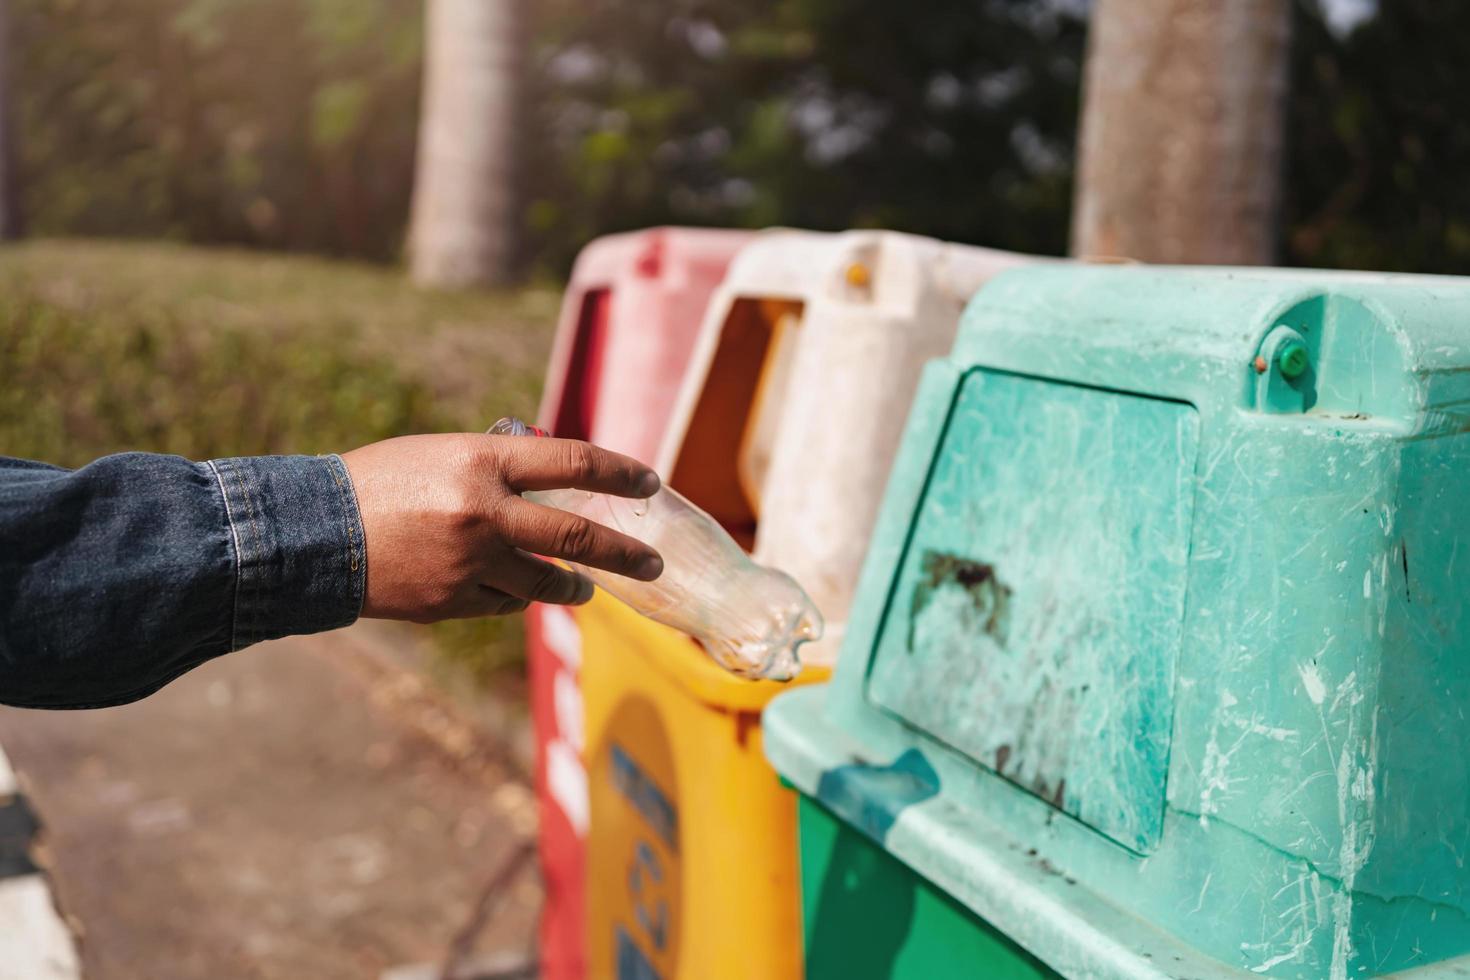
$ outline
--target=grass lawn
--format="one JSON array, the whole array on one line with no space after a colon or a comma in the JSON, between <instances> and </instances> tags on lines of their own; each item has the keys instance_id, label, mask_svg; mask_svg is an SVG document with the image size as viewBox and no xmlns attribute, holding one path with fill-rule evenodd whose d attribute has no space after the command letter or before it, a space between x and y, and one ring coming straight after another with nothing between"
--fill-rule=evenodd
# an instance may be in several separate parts
<instances>
[{"instance_id":1,"label":"grass lawn","mask_svg":"<svg viewBox=\"0 0 1470 980\"><path fill-rule=\"evenodd\" d=\"M75 466L111 452L139 449L194 457L341 451L385 437L416 432L482 430L502 414L533 414L559 297L552 289L444 294L415 290L397 270L311 258L155 243L53 240L0 247L0 454ZM434 627L442 651L485 677L520 660L519 621L487 620Z\"/></svg>"}]
</instances>

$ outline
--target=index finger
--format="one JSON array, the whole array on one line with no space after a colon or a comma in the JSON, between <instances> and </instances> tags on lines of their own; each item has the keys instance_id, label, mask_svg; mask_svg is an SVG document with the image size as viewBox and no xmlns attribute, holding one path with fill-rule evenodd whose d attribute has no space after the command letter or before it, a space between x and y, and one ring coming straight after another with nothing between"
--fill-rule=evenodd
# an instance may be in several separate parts
<instances>
[{"instance_id":1,"label":"index finger","mask_svg":"<svg viewBox=\"0 0 1470 980\"><path fill-rule=\"evenodd\" d=\"M503 447L503 475L509 487L517 492L572 488L632 498L650 497L661 485L657 474L648 466L630 457L575 440L547 438L493 437L509 443Z\"/></svg>"}]
</instances>

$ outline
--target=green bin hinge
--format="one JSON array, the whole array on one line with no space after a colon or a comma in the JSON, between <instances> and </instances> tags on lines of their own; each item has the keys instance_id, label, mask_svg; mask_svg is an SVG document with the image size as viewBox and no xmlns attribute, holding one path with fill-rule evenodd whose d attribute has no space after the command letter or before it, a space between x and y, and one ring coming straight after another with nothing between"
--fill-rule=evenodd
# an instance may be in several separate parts
<instances>
[{"instance_id":1,"label":"green bin hinge","mask_svg":"<svg viewBox=\"0 0 1470 980\"><path fill-rule=\"evenodd\" d=\"M1316 402L1315 380L1310 349L1304 337L1295 329L1284 324L1275 326L1264 338L1253 361L1256 376L1256 406L1258 410L1271 413L1295 413L1308 411Z\"/></svg>"},{"instance_id":2,"label":"green bin hinge","mask_svg":"<svg viewBox=\"0 0 1470 980\"><path fill-rule=\"evenodd\" d=\"M1304 374L1309 366L1309 354L1305 344L1298 340L1285 341L1278 350L1276 357L1277 366L1283 376L1289 380L1294 380Z\"/></svg>"}]
</instances>

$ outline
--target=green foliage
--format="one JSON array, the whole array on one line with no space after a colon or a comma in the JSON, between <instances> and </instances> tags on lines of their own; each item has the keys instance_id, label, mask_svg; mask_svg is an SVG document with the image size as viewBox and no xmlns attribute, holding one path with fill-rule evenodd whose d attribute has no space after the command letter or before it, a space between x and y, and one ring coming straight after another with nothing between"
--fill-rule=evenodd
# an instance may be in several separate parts
<instances>
[{"instance_id":1,"label":"green foliage","mask_svg":"<svg viewBox=\"0 0 1470 980\"><path fill-rule=\"evenodd\" d=\"M163 236L389 259L397 254L411 190L422 26L420 0L12 0L22 204L35 234Z\"/></svg>"},{"instance_id":2,"label":"green foliage","mask_svg":"<svg viewBox=\"0 0 1470 980\"><path fill-rule=\"evenodd\" d=\"M0 250L0 452L74 465L122 448L176 453L194 458L264 453L337 451L377 439L420 431L480 431L501 414L533 412L556 299L546 291L455 296L416 291L392 273L322 261L138 244L35 242Z\"/></svg>"},{"instance_id":3,"label":"green foliage","mask_svg":"<svg viewBox=\"0 0 1470 980\"><path fill-rule=\"evenodd\" d=\"M548 290L448 295L416 291L394 273L326 261L159 245L41 241L0 250L0 453L76 466L107 453L128 449L177 453L194 459L233 455L340 451L385 437L424 431L481 431L502 414L533 414L557 299ZM481 621L436 628L437 645L447 659L483 678L520 659L519 624Z\"/></svg>"},{"instance_id":4,"label":"green foliage","mask_svg":"<svg viewBox=\"0 0 1470 980\"><path fill-rule=\"evenodd\" d=\"M1081 33L1081 19L1032 2L935 0L919 10L878 0L757 0L736 4L689 0L551 0L534 6L522 162L529 243L541 266L562 271L585 240L608 231L663 222L758 225L777 222L823 228L880 225L993 244L1056 251L1064 244ZM385 258L396 255L406 222L418 105L422 0L10 0L16 7L23 199L35 233L167 236Z\"/></svg>"},{"instance_id":5,"label":"green foliage","mask_svg":"<svg viewBox=\"0 0 1470 980\"><path fill-rule=\"evenodd\" d=\"M518 674L524 666L524 621L519 615L443 621L430 627L436 650L441 661L470 679L474 684L484 687L503 681L511 674Z\"/></svg>"},{"instance_id":6,"label":"green foliage","mask_svg":"<svg viewBox=\"0 0 1470 980\"><path fill-rule=\"evenodd\" d=\"M1069 5L995 0L937 0L917 6L877 0L756 0L739 4L679 0L551 0L543 5L532 97L538 121L531 168L532 231L544 253L565 265L568 249L600 232L661 223L762 225L777 223L814 228L879 226L1020 249L1056 252L1065 246L1084 21Z\"/></svg>"},{"instance_id":7,"label":"green foliage","mask_svg":"<svg viewBox=\"0 0 1470 980\"><path fill-rule=\"evenodd\" d=\"M530 20L520 164L529 261L560 273L585 241L603 233L661 223L837 228L879 226L1031 251L1058 252L1066 245L1087 0L741 0L521 0ZM24 203L36 233L167 236L389 259L398 254L408 213L418 109L423 0L9 0L15 20L16 81ZM1342 37L1326 28L1318 0L1297 0L1284 221L1284 259L1295 264L1467 272L1470 263L1470 190L1458 171L1470 148L1470 122L1457 105L1470 84L1470 60L1463 56L1470 6L1426 0L1395 0Z\"/></svg>"},{"instance_id":8,"label":"green foliage","mask_svg":"<svg viewBox=\"0 0 1470 980\"><path fill-rule=\"evenodd\" d=\"M1466 39L1470 37L1470 5L1429 0L1383 0L1376 15L1342 38L1333 36L1311 8L1300 8L1295 27L1292 98L1288 134L1290 148L1286 209L1286 258L1301 265L1470 274L1470 184L1463 179L1463 162L1470 158L1470 118L1463 110L1464 93L1470 90L1470 58L1466 58Z\"/></svg>"}]
</instances>

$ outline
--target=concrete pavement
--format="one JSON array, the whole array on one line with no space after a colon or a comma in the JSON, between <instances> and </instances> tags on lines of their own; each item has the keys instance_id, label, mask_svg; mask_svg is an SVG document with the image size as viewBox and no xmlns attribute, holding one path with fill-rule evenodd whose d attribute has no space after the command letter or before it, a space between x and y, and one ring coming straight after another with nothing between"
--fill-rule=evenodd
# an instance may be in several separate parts
<instances>
[{"instance_id":1,"label":"concrete pavement","mask_svg":"<svg viewBox=\"0 0 1470 980\"><path fill-rule=\"evenodd\" d=\"M474 913L486 880L532 831L533 803L526 783L413 678L372 654L403 636L366 622L343 632L272 642L207 664L142 703L98 711L53 713L0 709L0 741L25 777L46 828L46 848L61 910L80 927L81 961L88 980L199 978L361 978L407 963L442 962ZM471 944L476 951L530 948L539 896L533 875L523 874L509 887L496 915Z\"/></svg>"}]
</instances>

